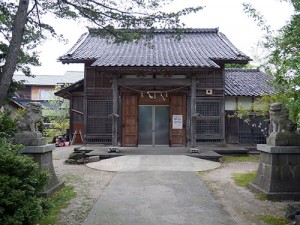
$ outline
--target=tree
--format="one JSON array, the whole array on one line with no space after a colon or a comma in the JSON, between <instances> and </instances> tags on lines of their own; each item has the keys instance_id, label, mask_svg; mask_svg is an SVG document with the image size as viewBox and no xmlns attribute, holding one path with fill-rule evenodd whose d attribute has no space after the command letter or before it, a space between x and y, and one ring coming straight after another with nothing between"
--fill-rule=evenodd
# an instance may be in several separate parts
<instances>
[{"instance_id":1,"label":"tree","mask_svg":"<svg viewBox=\"0 0 300 225\"><path fill-rule=\"evenodd\" d=\"M141 29L148 28L152 30L158 27L161 28L175 29L184 26L180 21L180 17L190 13L199 11L203 7L186 8L176 12L169 13L157 10L173 0L113 0L109 1L103 0L55 0L51 1L45 0L20 0L18 5L8 0L0 1L0 61L2 57L3 64L0 68L0 106L6 95L12 80L13 74L16 69L20 69L26 74L30 75L30 70L27 65L39 65L38 56L34 50L36 46L49 36L49 35L63 40L61 36L56 33L54 28L45 21L45 15L50 14L58 18L65 18L80 21L85 21L91 26L95 28L101 28L103 36L113 36L116 41L130 41L141 38ZM123 32L127 29L136 29L135 32Z\"/></svg>"},{"instance_id":2,"label":"tree","mask_svg":"<svg viewBox=\"0 0 300 225\"><path fill-rule=\"evenodd\" d=\"M263 96L263 102L278 101L284 101L290 112L290 117L296 121L299 121L300 113L300 34L300 0L285 0L292 5L294 9L294 13L286 24L276 32L271 29L262 15L249 4L244 4L244 11L247 13L258 22L258 24L265 33L264 40L261 45L265 48L267 53L263 58L267 59L263 62L262 67L266 72L274 77L274 85L278 93L276 96Z\"/></svg>"}]
</instances>

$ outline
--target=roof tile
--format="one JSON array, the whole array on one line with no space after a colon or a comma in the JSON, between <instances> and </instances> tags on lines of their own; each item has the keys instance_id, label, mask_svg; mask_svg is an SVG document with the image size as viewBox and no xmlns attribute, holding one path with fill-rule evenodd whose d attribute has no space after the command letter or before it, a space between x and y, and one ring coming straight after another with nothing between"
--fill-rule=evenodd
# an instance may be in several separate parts
<instances>
[{"instance_id":1,"label":"roof tile","mask_svg":"<svg viewBox=\"0 0 300 225\"><path fill-rule=\"evenodd\" d=\"M275 94L276 92L273 87L271 83L273 78L265 74L257 69L225 69L225 96L251 96L256 97L260 96L264 94Z\"/></svg>"},{"instance_id":2,"label":"roof tile","mask_svg":"<svg viewBox=\"0 0 300 225\"><path fill-rule=\"evenodd\" d=\"M108 40L92 34L83 35L71 49L71 50L58 59L63 62L70 62L86 60L95 60L92 66L153 66L211 67L216 68L220 67L215 62L215 60L248 61L251 59L237 49L227 38L224 34L219 33L217 29L191 29L184 31L181 35L179 40L171 36L172 32L163 31L159 30L155 32L153 38L149 40L141 39L137 41L120 43L116 44L112 40Z\"/></svg>"}]
</instances>

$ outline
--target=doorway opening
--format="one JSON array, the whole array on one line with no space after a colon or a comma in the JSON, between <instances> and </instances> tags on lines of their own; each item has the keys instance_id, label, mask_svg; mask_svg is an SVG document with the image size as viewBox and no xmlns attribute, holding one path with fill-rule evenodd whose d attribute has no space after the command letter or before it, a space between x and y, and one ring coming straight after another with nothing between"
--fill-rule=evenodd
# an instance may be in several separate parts
<instances>
[{"instance_id":1,"label":"doorway opening","mask_svg":"<svg viewBox=\"0 0 300 225\"><path fill-rule=\"evenodd\" d=\"M139 117L138 130L138 145L147 145L156 146L160 145L169 146L169 133L170 121L169 116L170 118L169 106L163 105L164 106L158 105L139 105L139 112L138 119Z\"/></svg>"}]
</instances>

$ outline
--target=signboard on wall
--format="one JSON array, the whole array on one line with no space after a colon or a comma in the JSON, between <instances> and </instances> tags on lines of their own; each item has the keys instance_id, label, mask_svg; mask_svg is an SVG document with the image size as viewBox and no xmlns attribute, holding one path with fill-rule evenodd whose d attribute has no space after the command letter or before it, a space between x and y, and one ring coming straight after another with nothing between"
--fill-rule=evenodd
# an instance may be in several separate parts
<instances>
[{"instance_id":1,"label":"signboard on wall","mask_svg":"<svg viewBox=\"0 0 300 225\"><path fill-rule=\"evenodd\" d=\"M173 115L172 122L172 129L183 129L183 116L181 115Z\"/></svg>"}]
</instances>

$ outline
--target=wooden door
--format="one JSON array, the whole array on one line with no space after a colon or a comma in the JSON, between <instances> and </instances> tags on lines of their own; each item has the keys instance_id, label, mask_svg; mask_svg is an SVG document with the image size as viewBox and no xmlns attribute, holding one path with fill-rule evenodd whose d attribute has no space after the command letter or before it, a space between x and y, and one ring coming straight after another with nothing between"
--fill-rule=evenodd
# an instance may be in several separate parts
<instances>
[{"instance_id":1,"label":"wooden door","mask_svg":"<svg viewBox=\"0 0 300 225\"><path fill-rule=\"evenodd\" d=\"M138 128L137 124L138 112L138 96L136 95L123 95L122 102L122 146L137 146Z\"/></svg>"},{"instance_id":2,"label":"wooden door","mask_svg":"<svg viewBox=\"0 0 300 225\"><path fill-rule=\"evenodd\" d=\"M173 95L175 96L171 96L170 103L170 142L171 146L185 146L186 144L186 95ZM182 129L173 129L179 127L173 126L173 115L182 115Z\"/></svg>"}]
</instances>

